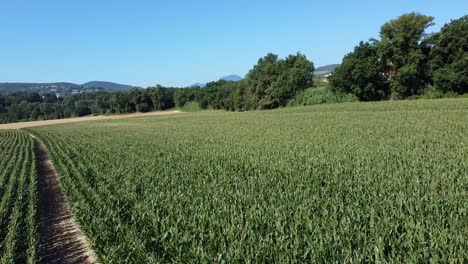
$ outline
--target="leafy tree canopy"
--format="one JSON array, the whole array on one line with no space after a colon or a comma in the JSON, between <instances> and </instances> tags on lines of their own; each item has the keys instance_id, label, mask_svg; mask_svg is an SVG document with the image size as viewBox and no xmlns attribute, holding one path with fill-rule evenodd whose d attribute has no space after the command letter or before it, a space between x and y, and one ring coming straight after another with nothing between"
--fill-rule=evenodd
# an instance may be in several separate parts
<instances>
[{"instance_id":1,"label":"leafy tree canopy","mask_svg":"<svg viewBox=\"0 0 468 264\"><path fill-rule=\"evenodd\" d=\"M464 93L468 92L468 15L466 15L461 18L454 20L442 27L441 31L433 37L433 47L430 54L431 56L431 68L433 72L434 85L441 91L446 92Z\"/></svg>"},{"instance_id":2,"label":"leafy tree canopy","mask_svg":"<svg viewBox=\"0 0 468 264\"><path fill-rule=\"evenodd\" d=\"M382 63L379 58L377 46L374 44L361 42L361 43L353 49L355 50L345 56L341 65L329 78L333 91L344 93L351 93L355 95L362 101L367 101L387 99L390 94L389 88L384 75L384 68Z\"/></svg>"},{"instance_id":3,"label":"leafy tree canopy","mask_svg":"<svg viewBox=\"0 0 468 264\"><path fill-rule=\"evenodd\" d=\"M308 60L305 55L298 53L295 55L290 55L284 59L278 59L278 56L270 53L259 60L252 70L250 70L247 76L247 88L249 91L245 93L252 96L248 99L252 102L248 104L249 108L268 109L276 108L280 106L285 106L289 99L293 98L298 92L313 86L313 76L315 69L313 63Z\"/></svg>"},{"instance_id":4,"label":"leafy tree canopy","mask_svg":"<svg viewBox=\"0 0 468 264\"><path fill-rule=\"evenodd\" d=\"M390 77L389 82L393 98L405 98L408 96L422 92L426 83L428 83L428 54L430 50L426 40L428 36L425 31L429 27L433 25L433 17L427 16L412 12L414 13L405 14L391 21L386 23L381 27L380 34L381 39L378 43L378 50L382 60L385 64L385 71Z\"/></svg>"}]
</instances>

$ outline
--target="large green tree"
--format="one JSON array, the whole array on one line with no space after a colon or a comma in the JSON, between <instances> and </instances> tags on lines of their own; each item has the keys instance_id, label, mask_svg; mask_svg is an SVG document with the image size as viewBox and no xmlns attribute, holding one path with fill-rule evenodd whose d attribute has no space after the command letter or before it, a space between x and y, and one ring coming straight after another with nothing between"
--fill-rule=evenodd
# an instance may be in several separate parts
<instances>
[{"instance_id":1,"label":"large green tree","mask_svg":"<svg viewBox=\"0 0 468 264\"><path fill-rule=\"evenodd\" d=\"M433 72L433 78L436 88L444 92L467 93L468 91L468 16L466 15L443 26L441 31L433 37L433 47L431 51L431 68Z\"/></svg>"},{"instance_id":2,"label":"large green tree","mask_svg":"<svg viewBox=\"0 0 468 264\"><path fill-rule=\"evenodd\" d=\"M374 43L362 42L353 49L355 50L345 56L341 65L329 78L331 84L332 92L351 93L357 96L362 101L367 101L387 99L390 94L389 86L383 73L384 69L382 62L379 58L377 46Z\"/></svg>"},{"instance_id":3,"label":"large green tree","mask_svg":"<svg viewBox=\"0 0 468 264\"><path fill-rule=\"evenodd\" d=\"M429 27L433 25L433 17L427 16L415 12L407 14L404 14L399 17L384 24L381 28L380 33L381 41L378 42L378 48L381 58L385 65L385 73L389 78L389 82L392 92L392 97L397 99L404 98L411 95L421 93L429 80L428 69L428 57L430 50L430 46L426 40L428 36L425 31Z\"/></svg>"},{"instance_id":4,"label":"large green tree","mask_svg":"<svg viewBox=\"0 0 468 264\"><path fill-rule=\"evenodd\" d=\"M288 101L298 92L313 86L313 76L315 69L313 63L308 60L304 54L289 55L286 59L278 59L278 56L270 53L259 60L252 70L250 70L247 76L247 89L246 93L251 97L247 99L253 103L248 103L243 106L249 109L271 109L286 105Z\"/></svg>"}]
</instances>

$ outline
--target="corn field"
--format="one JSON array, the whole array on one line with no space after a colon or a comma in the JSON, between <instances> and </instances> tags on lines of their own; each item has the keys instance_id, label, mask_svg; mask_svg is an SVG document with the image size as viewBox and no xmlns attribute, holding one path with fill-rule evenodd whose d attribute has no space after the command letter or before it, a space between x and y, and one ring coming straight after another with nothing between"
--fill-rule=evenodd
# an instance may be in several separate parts
<instances>
[{"instance_id":1,"label":"corn field","mask_svg":"<svg viewBox=\"0 0 468 264\"><path fill-rule=\"evenodd\" d=\"M102 263L215 262L219 263L312 262L468 262L468 232L468 99L448 99L444 100L371 103L351 103L236 113L210 111L166 117L153 117L87 122L34 128L29 130L46 144L73 211ZM33 215L34 208L27 203L34 194L34 188L25 187L31 182L31 142L24 133L2 132L2 163L9 164L10 171L17 171L18 178L8 177L2 172L2 210L10 210L12 214L2 212L2 234L2 252L19 252L10 248L16 236L27 233L14 230L23 226L32 234L29 223L15 224L23 219L20 215ZM12 157L20 157L26 162L11 162ZM33 249L34 240L26 244Z\"/></svg>"},{"instance_id":2,"label":"corn field","mask_svg":"<svg viewBox=\"0 0 468 264\"><path fill-rule=\"evenodd\" d=\"M18 131L0 131L0 226L0 263L36 263L38 260L36 252L37 248L37 189L37 183L33 144L31 137L26 133Z\"/></svg>"}]
</instances>

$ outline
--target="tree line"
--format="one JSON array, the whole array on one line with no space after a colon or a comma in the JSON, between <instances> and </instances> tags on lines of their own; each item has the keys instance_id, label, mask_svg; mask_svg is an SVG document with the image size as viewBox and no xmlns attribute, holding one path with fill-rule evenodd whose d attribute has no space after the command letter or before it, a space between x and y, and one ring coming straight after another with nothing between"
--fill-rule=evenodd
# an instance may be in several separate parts
<instances>
[{"instance_id":1,"label":"tree line","mask_svg":"<svg viewBox=\"0 0 468 264\"><path fill-rule=\"evenodd\" d=\"M332 90L356 95L361 101L367 101L393 99L403 99L428 92L436 91L440 93L462 94L468 92L468 16L464 16L443 26L439 32L432 34L426 32L427 28L433 25L433 17L415 13L409 13L401 16L384 24L380 31L380 39L371 39L367 42L362 42L350 53L345 56L340 67L331 75L330 80Z\"/></svg>"},{"instance_id":2,"label":"tree line","mask_svg":"<svg viewBox=\"0 0 468 264\"><path fill-rule=\"evenodd\" d=\"M270 109L285 106L290 99L298 92L313 86L314 66L303 54L298 53L279 60L278 55L268 54L259 60L243 80L236 82L222 80L208 83L204 88L198 87L180 88L157 86L144 89L136 88L126 92L106 92L84 93L58 98L51 94L40 95L33 92L17 92L4 96L0 96L0 123L21 121L53 119L88 115L93 114L117 114L137 112L145 112L170 109L183 107L187 102L197 102L201 109L222 109L234 111L243 111L257 109Z\"/></svg>"},{"instance_id":3,"label":"tree line","mask_svg":"<svg viewBox=\"0 0 468 264\"><path fill-rule=\"evenodd\" d=\"M380 31L380 39L371 39L356 46L353 51L344 57L342 63L329 78L330 84L329 90L318 93L307 93L308 96L322 96L342 98L334 101L348 100L355 98L364 101L395 99L402 99L434 91L444 94L460 94L468 92L468 16L454 20L443 26L439 33L429 34L425 31L433 24L433 17L423 15L416 13L408 13L384 24ZM314 86L314 64L302 54L298 53L282 59L271 53L259 59L243 80L237 82L223 81L210 82L204 88L198 87L182 88L157 86L144 89L135 88L125 92L105 92L85 93L59 98L52 94L40 94L32 92L17 92L0 97L0 123L33 120L53 119L98 114L112 114L155 111L182 107L188 103L197 103L201 109L223 109L233 111L244 111L258 109L271 109L286 106L298 96L304 95L303 91Z\"/></svg>"}]
</instances>

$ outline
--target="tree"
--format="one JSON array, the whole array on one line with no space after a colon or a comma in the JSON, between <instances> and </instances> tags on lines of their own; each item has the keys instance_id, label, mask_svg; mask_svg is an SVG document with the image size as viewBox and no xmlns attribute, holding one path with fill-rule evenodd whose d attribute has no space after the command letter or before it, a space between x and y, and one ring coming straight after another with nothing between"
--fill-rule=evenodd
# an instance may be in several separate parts
<instances>
[{"instance_id":1,"label":"tree","mask_svg":"<svg viewBox=\"0 0 468 264\"><path fill-rule=\"evenodd\" d=\"M382 60L385 66L385 73L389 80L393 98L405 98L411 95L421 93L426 85L429 81L428 70L428 56L430 51L430 47L426 40L428 35L424 32L427 28L433 25L433 17L423 15L414 13L405 14L384 24L381 28L380 33L381 40L378 44L378 49Z\"/></svg>"},{"instance_id":2,"label":"tree","mask_svg":"<svg viewBox=\"0 0 468 264\"><path fill-rule=\"evenodd\" d=\"M269 53L263 58L259 59L257 64L247 75L247 88L253 97L253 101L251 105L245 103L246 110L255 108L262 109L271 109L286 105L288 100L294 97L297 92L308 88L313 85L313 74L315 69L313 63L307 60L306 56L299 53L295 55L291 55L283 60L279 60L277 55ZM253 108L246 108L248 106Z\"/></svg>"},{"instance_id":3,"label":"tree","mask_svg":"<svg viewBox=\"0 0 468 264\"><path fill-rule=\"evenodd\" d=\"M39 103L43 101L41 96L38 93L34 92L32 93L30 93L28 97L27 101L31 103Z\"/></svg>"},{"instance_id":4,"label":"tree","mask_svg":"<svg viewBox=\"0 0 468 264\"><path fill-rule=\"evenodd\" d=\"M280 106L285 106L290 99L294 97L297 93L313 86L313 80L315 68L312 62L307 60L306 56L299 53L295 55L289 55L282 63L284 68L281 75L279 79L280 84L275 94L278 98Z\"/></svg>"},{"instance_id":5,"label":"tree","mask_svg":"<svg viewBox=\"0 0 468 264\"><path fill-rule=\"evenodd\" d=\"M79 100L75 102L74 113L74 115L79 117L89 115L91 114L91 111L86 101L82 100ZM49 113L45 113L47 118L47 114ZM46 111L48 112L48 110Z\"/></svg>"},{"instance_id":6,"label":"tree","mask_svg":"<svg viewBox=\"0 0 468 264\"><path fill-rule=\"evenodd\" d=\"M110 113L111 111L110 112L111 106L110 107L111 98L111 94L109 93L98 93L94 101L94 105L92 107L94 113L103 114L107 112L109 110Z\"/></svg>"},{"instance_id":7,"label":"tree","mask_svg":"<svg viewBox=\"0 0 468 264\"><path fill-rule=\"evenodd\" d=\"M431 59L430 63L435 87L445 93L446 92L464 93L468 92L468 15L466 15L443 26L440 32L433 37L433 47L430 54Z\"/></svg>"},{"instance_id":8,"label":"tree","mask_svg":"<svg viewBox=\"0 0 468 264\"><path fill-rule=\"evenodd\" d=\"M158 85L154 88L148 88L147 90L151 99L154 110L163 110L174 107L174 102L173 98L172 91L171 89L162 87L161 85Z\"/></svg>"},{"instance_id":9,"label":"tree","mask_svg":"<svg viewBox=\"0 0 468 264\"><path fill-rule=\"evenodd\" d=\"M58 100L56 95L52 93L47 93L43 95L43 101L49 103L56 103ZM39 101L34 101L37 102L41 102Z\"/></svg>"},{"instance_id":10,"label":"tree","mask_svg":"<svg viewBox=\"0 0 468 264\"><path fill-rule=\"evenodd\" d=\"M383 65L379 58L377 46L375 44L360 42L360 44L354 48L354 51L346 55L343 59L341 66L336 69L329 78L331 84L331 88L333 92L349 93L353 94L362 101L368 101L388 99L390 92L388 84L383 73L384 69Z\"/></svg>"},{"instance_id":11,"label":"tree","mask_svg":"<svg viewBox=\"0 0 468 264\"><path fill-rule=\"evenodd\" d=\"M246 79L244 79L236 83L236 86L232 92L229 97L228 103L226 104L227 108L225 109L235 111L233 110L243 111L247 109L245 108L250 108L252 107L248 104L247 100L252 100L249 98L249 94L247 94L247 83Z\"/></svg>"},{"instance_id":12,"label":"tree","mask_svg":"<svg viewBox=\"0 0 468 264\"><path fill-rule=\"evenodd\" d=\"M141 96L141 92L140 89L136 88L132 88L127 94L128 103L128 107L129 107L126 112L133 112L137 111L137 105L139 104Z\"/></svg>"},{"instance_id":13,"label":"tree","mask_svg":"<svg viewBox=\"0 0 468 264\"><path fill-rule=\"evenodd\" d=\"M153 108L153 104L148 92L148 90L144 90L139 97L136 106L136 111L141 112L148 112L152 110Z\"/></svg>"},{"instance_id":14,"label":"tree","mask_svg":"<svg viewBox=\"0 0 468 264\"><path fill-rule=\"evenodd\" d=\"M7 98L1 95L0 96L0 113L3 112L4 112L4 108L7 107Z\"/></svg>"}]
</instances>

